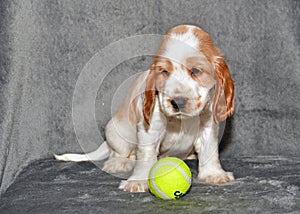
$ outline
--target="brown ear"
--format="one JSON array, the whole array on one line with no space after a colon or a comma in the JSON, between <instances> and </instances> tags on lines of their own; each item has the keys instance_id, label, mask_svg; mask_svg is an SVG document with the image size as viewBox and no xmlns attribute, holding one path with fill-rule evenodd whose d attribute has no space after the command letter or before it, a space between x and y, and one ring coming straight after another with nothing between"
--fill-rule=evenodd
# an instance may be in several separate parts
<instances>
[{"instance_id":1,"label":"brown ear","mask_svg":"<svg viewBox=\"0 0 300 214\"><path fill-rule=\"evenodd\" d=\"M215 71L217 80L215 88L215 93L214 97L213 110L214 118L215 122L219 122L224 120L230 116L233 112L234 108L234 84L232 79L227 65L223 56L219 57L215 60Z\"/></svg>"},{"instance_id":2,"label":"brown ear","mask_svg":"<svg viewBox=\"0 0 300 214\"><path fill-rule=\"evenodd\" d=\"M154 107L156 94L155 83L155 71L151 70L150 71L149 75L146 81L146 85L144 95L143 114L145 122L149 125L150 125L150 121Z\"/></svg>"}]
</instances>

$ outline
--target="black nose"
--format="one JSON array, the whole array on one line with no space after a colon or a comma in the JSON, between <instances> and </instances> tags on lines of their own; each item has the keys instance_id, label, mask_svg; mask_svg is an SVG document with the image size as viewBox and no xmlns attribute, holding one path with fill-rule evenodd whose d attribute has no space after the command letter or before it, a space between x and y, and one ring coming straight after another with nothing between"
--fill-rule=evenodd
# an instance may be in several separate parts
<instances>
[{"instance_id":1,"label":"black nose","mask_svg":"<svg viewBox=\"0 0 300 214\"><path fill-rule=\"evenodd\" d=\"M171 104L174 110L178 110L177 111L181 109L185 108L187 102L186 98L179 97L177 98L173 98L175 99L171 100Z\"/></svg>"}]
</instances>

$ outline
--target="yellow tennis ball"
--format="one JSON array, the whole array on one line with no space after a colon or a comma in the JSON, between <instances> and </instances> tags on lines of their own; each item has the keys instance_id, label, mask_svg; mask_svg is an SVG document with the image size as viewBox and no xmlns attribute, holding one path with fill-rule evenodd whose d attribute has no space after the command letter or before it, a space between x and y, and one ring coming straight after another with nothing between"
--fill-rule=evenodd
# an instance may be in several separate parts
<instances>
[{"instance_id":1,"label":"yellow tennis ball","mask_svg":"<svg viewBox=\"0 0 300 214\"><path fill-rule=\"evenodd\" d=\"M192 175L190 169L185 162L180 159L173 157L168 157L161 159L154 164L151 169L149 173L148 180L148 186L151 193L157 197L161 199L178 199L182 197L189 189L191 185L191 181Z\"/></svg>"}]
</instances>

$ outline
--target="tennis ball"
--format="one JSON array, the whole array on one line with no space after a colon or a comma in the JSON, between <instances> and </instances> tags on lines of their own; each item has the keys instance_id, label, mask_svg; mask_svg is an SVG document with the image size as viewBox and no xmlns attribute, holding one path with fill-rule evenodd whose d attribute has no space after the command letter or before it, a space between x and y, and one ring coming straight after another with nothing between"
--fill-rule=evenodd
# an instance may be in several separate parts
<instances>
[{"instance_id":1,"label":"tennis ball","mask_svg":"<svg viewBox=\"0 0 300 214\"><path fill-rule=\"evenodd\" d=\"M157 197L161 199L178 199L182 197L189 189L191 185L191 181L192 175L190 170L186 163L180 159L173 157L167 157L162 159L161 159L154 164L151 169L148 176L148 186L151 193Z\"/></svg>"}]
</instances>

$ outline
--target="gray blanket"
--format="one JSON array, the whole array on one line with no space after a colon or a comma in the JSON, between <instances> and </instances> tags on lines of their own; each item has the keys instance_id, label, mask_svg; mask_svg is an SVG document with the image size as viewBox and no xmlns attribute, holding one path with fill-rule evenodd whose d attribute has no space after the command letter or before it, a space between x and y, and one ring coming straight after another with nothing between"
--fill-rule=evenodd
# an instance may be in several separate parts
<instances>
[{"instance_id":1,"label":"gray blanket","mask_svg":"<svg viewBox=\"0 0 300 214\"><path fill-rule=\"evenodd\" d=\"M225 170L233 170L236 180L223 185L210 185L193 181L191 189L184 197L177 201L159 199L149 193L132 193L124 192L118 189L120 179L99 170L94 164L87 163L60 162L53 160L38 160L31 164L22 171L16 180L3 195L0 201L0 214L18 214L22 213L39 214L56 214L109 213L139 214L144 213L161 213L165 214L172 213L184 214L215 213L236 213L240 214L267 213L300 213L300 205L299 189L300 181L300 158L287 158L280 156L258 156L246 158L235 158L221 159ZM197 161L191 160L187 162L195 179L197 175Z\"/></svg>"}]
</instances>

